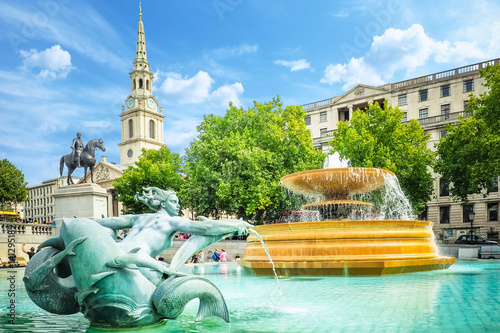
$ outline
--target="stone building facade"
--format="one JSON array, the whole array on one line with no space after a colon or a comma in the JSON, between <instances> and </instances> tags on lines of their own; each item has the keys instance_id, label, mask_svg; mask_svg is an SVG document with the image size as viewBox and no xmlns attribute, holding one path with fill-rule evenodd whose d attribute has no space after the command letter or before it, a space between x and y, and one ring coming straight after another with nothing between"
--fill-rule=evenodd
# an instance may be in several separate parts
<instances>
[{"instance_id":1,"label":"stone building facade","mask_svg":"<svg viewBox=\"0 0 500 333\"><path fill-rule=\"evenodd\" d=\"M495 59L403 81L375 87L362 84L357 85L342 95L303 105L303 109L307 112L306 123L311 132L314 146L325 152L329 152L329 144L339 121L349 120L355 110L364 108L370 103L379 102L381 105L386 98L392 106L397 106L404 111L406 121L417 119L425 132L431 135L427 146L434 150L434 144L446 135L445 125L449 123L454 124L458 122L460 116L466 118L465 108L468 103L469 94L478 95L485 92L484 81L479 74L479 70L489 65L498 64L500 59ZM498 181L490 190L489 195L485 198L481 195L472 195L468 205L452 201L448 191L448 184L441 183L438 175L434 174L435 179L434 190L426 212L419 218L433 220L436 237L444 242L451 242L460 235L471 231L476 234L480 234L491 239L499 239L500 224L498 213L500 202L500 196L498 192ZM470 220L470 211L476 212L473 221Z\"/></svg>"}]
</instances>

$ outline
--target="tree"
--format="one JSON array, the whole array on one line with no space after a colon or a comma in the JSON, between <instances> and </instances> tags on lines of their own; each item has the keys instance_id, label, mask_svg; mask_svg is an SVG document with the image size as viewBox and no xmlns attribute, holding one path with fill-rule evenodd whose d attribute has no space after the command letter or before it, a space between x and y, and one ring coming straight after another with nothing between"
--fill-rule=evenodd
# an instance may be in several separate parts
<instances>
[{"instance_id":1,"label":"tree","mask_svg":"<svg viewBox=\"0 0 500 333\"><path fill-rule=\"evenodd\" d=\"M448 124L446 128L448 132L446 137L440 140L436 147L439 158L435 169L441 176L443 180L451 182L450 193L455 200L468 202L468 194L480 194L487 195L487 189L500 172L500 65L495 66L488 66L480 71L480 75L486 79L484 85L490 90L478 96L469 95L469 104L466 111L471 116L466 119L460 119L459 123L454 126Z\"/></svg>"},{"instance_id":2,"label":"tree","mask_svg":"<svg viewBox=\"0 0 500 333\"><path fill-rule=\"evenodd\" d=\"M377 103L368 105L367 109L355 111L350 122L340 122L330 144L332 148L331 152L338 152L341 158L349 159L352 167L369 167L385 169L394 172L398 178L403 192L408 198L416 214L423 211L433 189L433 178L428 168L434 164L435 154L427 146L428 136L415 119L407 123L402 123L404 113L398 107L394 108L385 100L383 108Z\"/></svg>"},{"instance_id":3,"label":"tree","mask_svg":"<svg viewBox=\"0 0 500 333\"><path fill-rule=\"evenodd\" d=\"M16 205L21 202L27 201L28 197L27 182L25 182L24 174L11 163L7 159L3 159L5 160L0 161L0 200L2 205L9 203Z\"/></svg>"},{"instance_id":4,"label":"tree","mask_svg":"<svg viewBox=\"0 0 500 333\"><path fill-rule=\"evenodd\" d=\"M117 200L123 203L124 207L124 213L131 214L139 214L152 211L142 203L135 202L134 195L138 192L142 191L142 187L157 187L163 189L172 189L179 192L183 183L183 179L182 175L184 168L183 162L179 154L173 153L165 146L158 150L152 149L148 150L143 147L141 156L134 166L129 166L124 172L122 176L116 179L113 185L117 194Z\"/></svg>"},{"instance_id":5,"label":"tree","mask_svg":"<svg viewBox=\"0 0 500 333\"><path fill-rule=\"evenodd\" d=\"M280 186L280 178L291 173L320 167L325 156L313 148L310 132L305 125L304 118L306 114L301 107L289 106L283 109L283 104L278 97L267 103L254 102L254 106L247 109L236 108L232 103L224 116L207 115L197 129L199 134L186 151L187 170L187 182L183 194L193 209L200 215L209 214L217 218L223 212L236 215L247 220L254 220L258 223L275 220L280 216L283 209L287 209L292 203Z\"/></svg>"}]
</instances>

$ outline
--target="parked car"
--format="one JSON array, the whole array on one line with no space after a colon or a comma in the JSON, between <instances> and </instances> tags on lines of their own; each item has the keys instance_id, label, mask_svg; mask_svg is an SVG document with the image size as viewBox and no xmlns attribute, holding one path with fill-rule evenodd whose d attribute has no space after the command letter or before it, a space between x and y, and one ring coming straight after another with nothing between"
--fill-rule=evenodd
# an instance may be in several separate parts
<instances>
[{"instance_id":1,"label":"parked car","mask_svg":"<svg viewBox=\"0 0 500 333\"><path fill-rule=\"evenodd\" d=\"M499 244L495 241L486 240L485 238L479 235L474 235L468 234L466 235L462 235L457 238L455 242L455 244L467 244L474 245L478 244L491 245L497 245Z\"/></svg>"},{"instance_id":2,"label":"parked car","mask_svg":"<svg viewBox=\"0 0 500 333\"><path fill-rule=\"evenodd\" d=\"M496 245L483 245L485 246L481 246L480 251L478 256L479 258L492 259L500 259L500 246Z\"/></svg>"}]
</instances>

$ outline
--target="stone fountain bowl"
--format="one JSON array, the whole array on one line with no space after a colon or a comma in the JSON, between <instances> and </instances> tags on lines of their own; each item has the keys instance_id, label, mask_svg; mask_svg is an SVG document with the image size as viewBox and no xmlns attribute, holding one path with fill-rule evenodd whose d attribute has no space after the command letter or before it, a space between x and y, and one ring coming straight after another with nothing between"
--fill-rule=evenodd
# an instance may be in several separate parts
<instances>
[{"instance_id":1,"label":"stone fountain bowl","mask_svg":"<svg viewBox=\"0 0 500 333\"><path fill-rule=\"evenodd\" d=\"M281 184L289 190L297 194L308 195L322 195L326 200L345 199L350 195L366 193L375 190L384 186L386 176L395 175L390 171L381 169L369 168L329 168L327 169L321 169L304 171L288 175L281 178Z\"/></svg>"}]
</instances>

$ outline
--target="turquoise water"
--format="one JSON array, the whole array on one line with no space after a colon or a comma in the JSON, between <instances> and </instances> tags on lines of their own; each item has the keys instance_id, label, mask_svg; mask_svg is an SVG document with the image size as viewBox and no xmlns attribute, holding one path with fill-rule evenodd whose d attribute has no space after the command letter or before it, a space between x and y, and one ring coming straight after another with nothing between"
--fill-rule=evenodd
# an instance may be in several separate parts
<instances>
[{"instance_id":1,"label":"turquoise water","mask_svg":"<svg viewBox=\"0 0 500 333\"><path fill-rule=\"evenodd\" d=\"M299 277L280 279L282 296L274 277L257 277L246 274L241 267L232 263L200 266L184 266L184 272L202 275L215 283L224 295L231 314L231 324L216 318L208 318L199 323L194 323L198 303L197 299L188 304L183 314L176 320L169 321L155 332L309 332L500 332L500 260L479 260L475 261L458 261L447 270L376 277ZM65 316L50 314L34 305L26 295L22 281L24 271L20 269L11 270L1 269L0 274L0 332L86 332L89 322L80 314ZM8 325L8 307L11 299L15 299L15 325ZM15 277L16 296L8 297L9 283L7 279L12 273Z\"/></svg>"}]
</instances>

